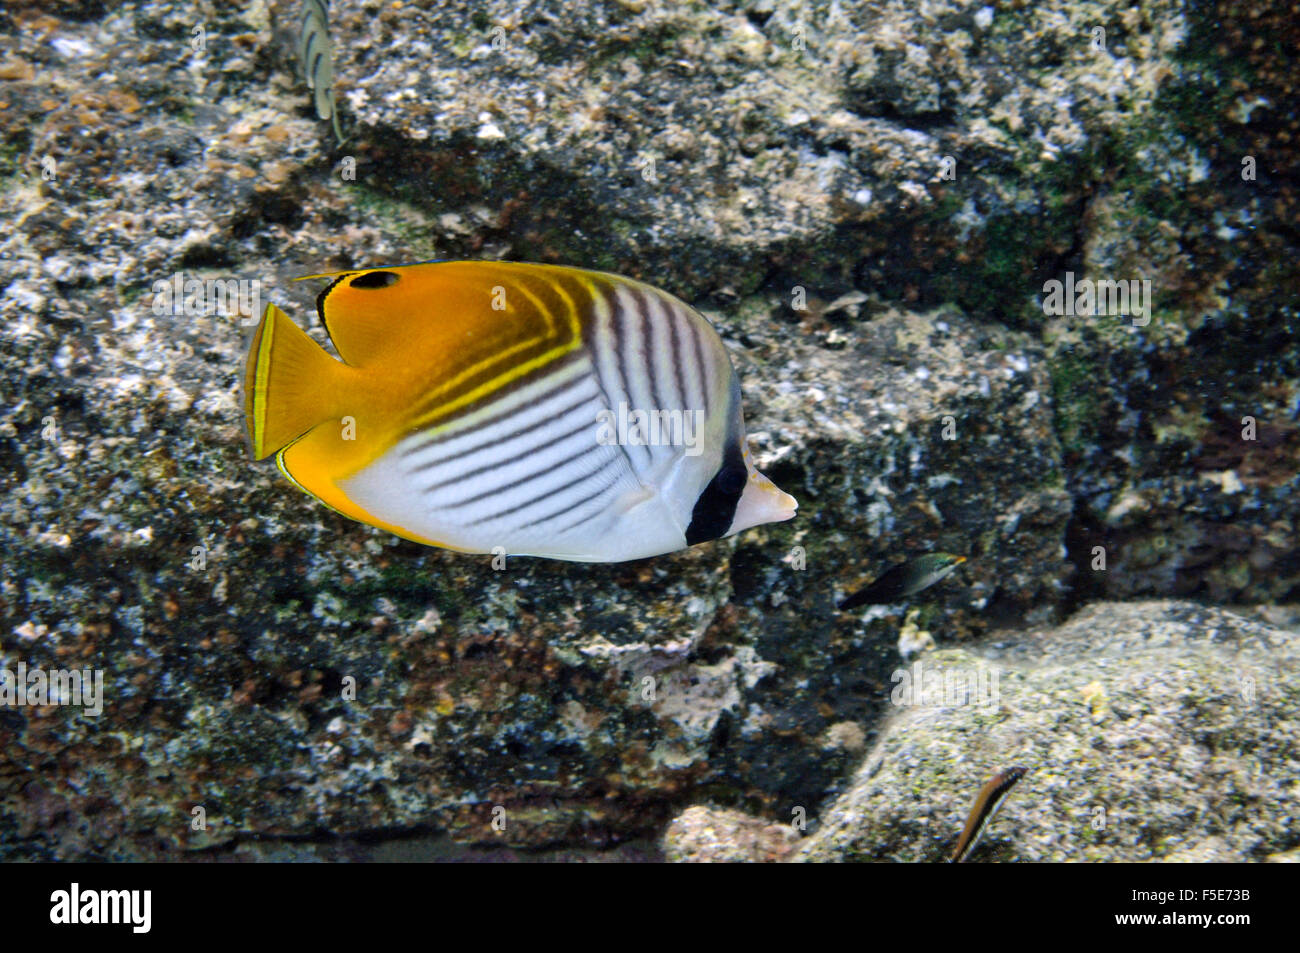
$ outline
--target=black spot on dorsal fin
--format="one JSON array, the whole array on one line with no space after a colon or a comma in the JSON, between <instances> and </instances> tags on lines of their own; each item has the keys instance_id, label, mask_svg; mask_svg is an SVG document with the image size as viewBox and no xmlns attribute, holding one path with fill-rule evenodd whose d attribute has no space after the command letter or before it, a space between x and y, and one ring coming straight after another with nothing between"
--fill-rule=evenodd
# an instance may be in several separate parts
<instances>
[{"instance_id":1,"label":"black spot on dorsal fin","mask_svg":"<svg viewBox=\"0 0 1300 953\"><path fill-rule=\"evenodd\" d=\"M376 289L389 287L399 281L399 275L392 271L372 271L354 277L349 283L350 287L362 289Z\"/></svg>"}]
</instances>

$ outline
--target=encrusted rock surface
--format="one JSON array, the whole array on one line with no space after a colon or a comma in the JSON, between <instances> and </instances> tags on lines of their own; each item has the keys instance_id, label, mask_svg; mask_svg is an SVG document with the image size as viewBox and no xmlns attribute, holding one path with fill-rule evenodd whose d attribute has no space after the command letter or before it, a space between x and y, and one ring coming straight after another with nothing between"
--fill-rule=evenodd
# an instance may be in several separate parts
<instances>
[{"instance_id":1,"label":"encrusted rock surface","mask_svg":"<svg viewBox=\"0 0 1300 953\"><path fill-rule=\"evenodd\" d=\"M1095 603L1057 630L1031 630L987 641L983 649L948 649L920 656L928 695L899 696L906 703L888 724L846 791L820 815L820 828L801 844L797 859L808 861L939 861L948 857L983 781L1014 764L1031 769L1007 798L970 860L1035 861L1155 861L1188 862L1262 860L1297 847L1300 762L1300 630L1280 629L1224 610L1182 602ZM994 688L986 695L961 696L957 688L977 684Z\"/></svg>"},{"instance_id":2,"label":"encrusted rock surface","mask_svg":"<svg viewBox=\"0 0 1300 953\"><path fill-rule=\"evenodd\" d=\"M0 856L123 859L245 849L257 838L436 832L501 848L595 848L658 835L685 806L704 801L784 820L799 806L814 820L877 734L903 647L973 645L991 629L1049 624L1086 597L1189 596L1241 602L1294 602L1300 577L1295 504L1300 458L1300 339L1295 318L1295 75L1258 36L1295 36L1283 4L1184 10L1174 2L930 3L565 3L331 3L344 146L312 115L292 58L295 3L77 3L0 9L0 609L0 665L104 669L106 712L0 708ZM156 281L247 278L324 341L300 275L352 266L466 256L559 261L632 273L701 306L733 349L758 462L801 502L798 519L666 558L611 567L479 558L426 550L331 514L244 456L239 386L246 329L237 313L159 314ZM1068 270L1097 278L1151 277L1157 306L1146 327L1117 316L1048 320L1039 307L1043 282ZM834 600L892 561L939 548L971 557L959 573L905 606L837 614ZM1243 442L1241 416L1256 418L1259 439ZM1258 159L1258 178L1241 179L1241 156Z\"/></svg>"},{"instance_id":3,"label":"encrusted rock surface","mask_svg":"<svg viewBox=\"0 0 1300 953\"><path fill-rule=\"evenodd\" d=\"M671 862L777 862L786 859L794 850L798 837L791 826L764 822L737 811L711 809L701 805L690 808L674 819L665 832L662 845L665 858Z\"/></svg>"}]
</instances>

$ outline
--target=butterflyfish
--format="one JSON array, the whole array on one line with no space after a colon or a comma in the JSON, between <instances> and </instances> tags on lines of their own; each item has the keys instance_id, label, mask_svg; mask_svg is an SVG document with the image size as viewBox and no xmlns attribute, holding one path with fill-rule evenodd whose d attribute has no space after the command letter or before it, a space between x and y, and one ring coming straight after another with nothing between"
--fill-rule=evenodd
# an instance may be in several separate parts
<instances>
[{"instance_id":1,"label":"butterflyfish","mask_svg":"<svg viewBox=\"0 0 1300 953\"><path fill-rule=\"evenodd\" d=\"M330 119L339 144L344 142L338 123L337 106L335 98L332 59L333 48L328 29L328 14L326 0L304 0L299 25L298 56L305 80L312 91L315 110L319 119Z\"/></svg>"},{"instance_id":2,"label":"butterflyfish","mask_svg":"<svg viewBox=\"0 0 1300 953\"><path fill-rule=\"evenodd\" d=\"M997 773L981 788L973 805L966 824L949 859L950 862L963 862L971 853L1011 789L1027 772L1027 768L1016 766Z\"/></svg>"},{"instance_id":3,"label":"butterflyfish","mask_svg":"<svg viewBox=\"0 0 1300 953\"><path fill-rule=\"evenodd\" d=\"M719 335L697 311L670 294L633 279L570 267L485 261L446 261L307 276L333 279L317 298L317 312L341 361L334 358L274 305L267 305L247 355L244 388L246 426L254 460L274 455L281 471L297 486L346 516L425 544L466 552L537 556L572 561L615 562L659 555L794 516L797 502L756 470L746 439L738 377Z\"/></svg>"},{"instance_id":4,"label":"butterflyfish","mask_svg":"<svg viewBox=\"0 0 1300 953\"><path fill-rule=\"evenodd\" d=\"M891 567L869 584L840 601L837 607L841 609L849 609L868 604L890 604L911 596L937 583L950 574L966 561L966 557L947 553L930 553Z\"/></svg>"}]
</instances>

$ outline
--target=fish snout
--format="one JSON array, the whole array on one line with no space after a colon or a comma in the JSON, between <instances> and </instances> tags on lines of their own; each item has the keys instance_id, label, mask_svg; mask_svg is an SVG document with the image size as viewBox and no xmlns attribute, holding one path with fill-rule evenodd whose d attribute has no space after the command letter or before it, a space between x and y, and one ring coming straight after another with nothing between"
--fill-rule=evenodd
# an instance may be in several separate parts
<instances>
[{"instance_id":1,"label":"fish snout","mask_svg":"<svg viewBox=\"0 0 1300 953\"><path fill-rule=\"evenodd\" d=\"M794 497L778 488L771 480L751 467L747 484L738 503L731 527L728 535L756 526L769 523L787 521L795 516L798 504Z\"/></svg>"}]
</instances>

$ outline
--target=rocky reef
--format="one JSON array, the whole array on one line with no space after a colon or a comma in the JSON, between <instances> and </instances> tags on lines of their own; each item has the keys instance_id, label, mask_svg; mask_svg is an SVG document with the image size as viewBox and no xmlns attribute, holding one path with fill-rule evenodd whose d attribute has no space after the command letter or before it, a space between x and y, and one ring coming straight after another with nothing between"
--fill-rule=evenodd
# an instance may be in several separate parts
<instances>
[{"instance_id":1,"label":"rocky reef","mask_svg":"<svg viewBox=\"0 0 1300 953\"><path fill-rule=\"evenodd\" d=\"M1260 859L1294 849L1295 610L1300 594L1300 352L1295 21L1286 3L1070 2L750 2L336 0L329 9L343 145L315 114L295 63L296 2L15 2L0 13L0 665L103 671L105 708L97 717L71 707L0 707L0 858L366 857L375 842L428 857L504 851L694 859L941 859L981 780L1021 756L1039 767L1016 788L979 851L983 859ZM159 282L237 279L278 304L324 344L307 273L462 256L560 262L629 273L686 298L715 323L740 373L755 462L801 502L797 519L651 561L602 566L468 556L427 549L336 516L245 455L240 390L248 314L160 307ZM894 713L894 674L918 660L937 669L1002 665L1002 707ZM904 605L840 613L835 601L890 563L936 549L969 557L958 573ZM1046 282L1149 280L1144 314L1048 314Z\"/></svg>"},{"instance_id":2,"label":"rocky reef","mask_svg":"<svg viewBox=\"0 0 1300 953\"><path fill-rule=\"evenodd\" d=\"M1028 631L990 640L987 650L950 649L927 654L922 664L929 696L913 695L887 727L847 789L824 813L825 823L801 844L798 859L805 861L876 859L935 861L946 859L983 780L1013 763L1030 768L1004 804L971 859L1018 861L1169 861L1262 859L1296 846L1295 783L1300 762L1298 641L1294 632L1207 606L1175 602L1134 602L1091 605L1059 629ZM991 689L985 698L950 698L949 685L968 686L977 672Z\"/></svg>"}]
</instances>

